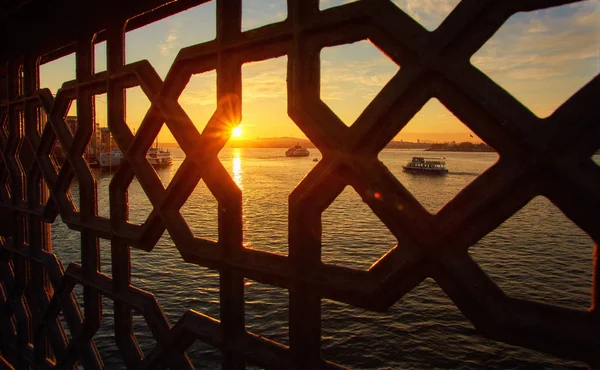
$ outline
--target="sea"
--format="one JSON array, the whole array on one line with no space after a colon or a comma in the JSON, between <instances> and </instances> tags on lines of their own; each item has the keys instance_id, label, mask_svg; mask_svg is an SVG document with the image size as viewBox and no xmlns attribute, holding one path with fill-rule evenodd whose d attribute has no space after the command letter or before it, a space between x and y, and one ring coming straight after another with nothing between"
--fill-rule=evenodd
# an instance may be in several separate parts
<instances>
[{"instance_id":1,"label":"sea","mask_svg":"<svg viewBox=\"0 0 600 370\"><path fill-rule=\"evenodd\" d=\"M550 355L497 342L482 337L433 280L426 279L384 313L376 313L326 299L322 299L322 354L325 359L351 368L362 369L498 368L509 369L585 369L586 364L556 358ZM499 227L470 248L470 254L490 277L510 296L586 310L591 304L593 241L547 198L538 196ZM289 194L322 157L317 149L311 149L310 157L290 158L284 156L285 149L225 148L218 157L242 191L244 238L245 247L287 255L287 202ZM219 320L218 272L184 262L166 231L153 251L147 252L131 249L132 284L154 294L172 326L189 308ZM435 213L464 188L498 160L497 153L426 152L414 150L385 149L378 157L397 178L431 213ZM367 269L398 242L351 187L347 187L323 215L322 260L328 263L359 269ZM288 344L288 291L246 279L244 292L247 330L283 344ZM196 236L217 241L217 201L201 181L180 212ZM102 325L94 338L107 369L125 369L114 340L113 303L104 297ZM79 233L68 228L58 217L52 228L52 249L65 265L81 260ZM404 173L401 169L413 156L444 157L450 172L445 176L434 177ZM142 224L153 208L138 182L134 180L129 189L130 222ZM197 369L220 368L221 356L218 350L197 341L186 351ZM97 182L99 215L109 217L108 188L112 174L93 169ZM142 316L136 312L133 318L136 338L146 355L156 343ZM174 165L156 171L166 187L186 156L179 148L172 149ZM102 272L111 276L109 241L101 240ZM76 208L78 204L78 184L75 180L70 188ZM81 303L83 290L77 285L75 292Z\"/></svg>"}]
</instances>

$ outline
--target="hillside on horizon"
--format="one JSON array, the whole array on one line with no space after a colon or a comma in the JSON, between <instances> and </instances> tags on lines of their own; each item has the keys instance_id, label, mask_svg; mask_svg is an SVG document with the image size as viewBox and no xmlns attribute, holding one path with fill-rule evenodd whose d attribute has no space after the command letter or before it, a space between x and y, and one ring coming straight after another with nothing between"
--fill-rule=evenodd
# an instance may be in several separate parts
<instances>
[{"instance_id":1,"label":"hillside on horizon","mask_svg":"<svg viewBox=\"0 0 600 370\"><path fill-rule=\"evenodd\" d=\"M228 148L289 148L297 144L307 148L315 148L314 144L307 139L303 139L291 137L277 137L275 138L238 139L230 139L225 146ZM417 143L411 142L391 141L385 148L400 149L426 149L431 147L432 143ZM165 142L160 144L162 147L179 147L177 143L171 142Z\"/></svg>"}]
</instances>

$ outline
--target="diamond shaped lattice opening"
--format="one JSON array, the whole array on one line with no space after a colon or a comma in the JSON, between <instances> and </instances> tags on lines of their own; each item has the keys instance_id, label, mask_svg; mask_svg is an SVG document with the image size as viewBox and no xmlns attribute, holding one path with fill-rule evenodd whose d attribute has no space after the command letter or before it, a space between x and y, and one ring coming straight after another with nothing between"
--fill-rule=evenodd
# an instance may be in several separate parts
<instances>
[{"instance_id":1,"label":"diamond shaped lattice opening","mask_svg":"<svg viewBox=\"0 0 600 370\"><path fill-rule=\"evenodd\" d=\"M128 222L134 224L141 225L145 222L152 211L153 206L147 195L144 191L138 179L135 176L127 190L129 203Z\"/></svg>"},{"instance_id":2,"label":"diamond shaped lattice opening","mask_svg":"<svg viewBox=\"0 0 600 370\"><path fill-rule=\"evenodd\" d=\"M326 263L366 270L397 244L397 240L393 235L369 207L351 187L347 186L344 190L328 208L322 213L322 261Z\"/></svg>"},{"instance_id":3,"label":"diamond shaped lattice opening","mask_svg":"<svg viewBox=\"0 0 600 370\"><path fill-rule=\"evenodd\" d=\"M187 46L214 40L216 36L216 1L209 1L166 18L154 22L126 33L126 62L130 63L142 60L149 60L160 76L164 79L172 63L180 49ZM148 53L148 37L152 37L155 52Z\"/></svg>"},{"instance_id":4,"label":"diamond shaped lattice opening","mask_svg":"<svg viewBox=\"0 0 600 370\"><path fill-rule=\"evenodd\" d=\"M146 158L147 160L155 171L160 181L165 189L167 188L173 179L177 171L184 161L186 157L185 152L179 148L175 141L171 132L166 126L163 126L151 147L146 154Z\"/></svg>"},{"instance_id":5,"label":"diamond shaped lattice opening","mask_svg":"<svg viewBox=\"0 0 600 370\"><path fill-rule=\"evenodd\" d=\"M386 84L399 71L399 66L393 62L369 41L360 41L355 43L332 47L326 47L321 50L321 89L320 94L321 98L329 107L347 126L351 126Z\"/></svg>"},{"instance_id":6,"label":"diamond shaped lattice opening","mask_svg":"<svg viewBox=\"0 0 600 370\"><path fill-rule=\"evenodd\" d=\"M459 192L496 162L499 158L492 148L485 144L437 100L433 98L428 101L387 147L379 153L378 157L398 179L430 213L436 213ZM448 172L443 173L444 166ZM439 162L445 162L443 167Z\"/></svg>"},{"instance_id":7,"label":"diamond shaped lattice opening","mask_svg":"<svg viewBox=\"0 0 600 370\"><path fill-rule=\"evenodd\" d=\"M244 289L246 326L247 330L283 344L289 345L288 330L289 311L288 307L289 301L289 296L287 290L263 284L245 278Z\"/></svg>"},{"instance_id":8,"label":"diamond shaped lattice opening","mask_svg":"<svg viewBox=\"0 0 600 370\"><path fill-rule=\"evenodd\" d=\"M285 0L272 0L268 2L268 5L265 3L252 0L242 0L242 31L258 28L270 24L282 21L287 18L287 4Z\"/></svg>"},{"instance_id":9,"label":"diamond shaped lattice opening","mask_svg":"<svg viewBox=\"0 0 600 370\"><path fill-rule=\"evenodd\" d=\"M287 57L282 57L255 63L244 64L242 68L242 87L243 119L238 127L241 132L239 136L232 136L219 158L237 185L242 190L244 241L246 247L264 250L280 254L287 254L287 234L288 196L305 175L314 168L315 160L321 157L320 153L290 118L286 111L287 94L286 77Z\"/></svg>"},{"instance_id":10,"label":"diamond shaped lattice opening","mask_svg":"<svg viewBox=\"0 0 600 370\"><path fill-rule=\"evenodd\" d=\"M215 112L217 108L216 89L216 73L215 70L193 75L179 97L178 102L184 110L187 115L195 125L199 132L203 131L211 117Z\"/></svg>"},{"instance_id":11,"label":"diamond shaped lattice opening","mask_svg":"<svg viewBox=\"0 0 600 370\"><path fill-rule=\"evenodd\" d=\"M439 26L454 9L461 0L431 0L427 1L411 0L392 0L393 3L428 30L432 31L439 27ZM355 2L359 0L319 0L319 7L322 10Z\"/></svg>"},{"instance_id":12,"label":"diamond shaped lattice opening","mask_svg":"<svg viewBox=\"0 0 600 370\"><path fill-rule=\"evenodd\" d=\"M590 0L584 2L513 15L479 51L472 56L471 63L485 73L525 105L539 117L547 117L566 100L596 75L598 74L598 57L600 26L599 18L600 6L597 1Z\"/></svg>"},{"instance_id":13,"label":"diamond shaped lattice opening","mask_svg":"<svg viewBox=\"0 0 600 370\"><path fill-rule=\"evenodd\" d=\"M184 205L180 208L180 213L183 218L195 237L213 241L217 241L219 237L218 230L218 203L214 196L202 180L201 180L195 188Z\"/></svg>"},{"instance_id":14,"label":"diamond shaped lattice opening","mask_svg":"<svg viewBox=\"0 0 600 370\"><path fill-rule=\"evenodd\" d=\"M500 226L482 239L470 249L470 254L507 295L516 298L545 302L556 305L584 309L589 308L592 288L592 259L594 243L589 236L570 220L553 204L547 198L540 196L535 198L523 208Z\"/></svg>"},{"instance_id":15,"label":"diamond shaped lattice opening","mask_svg":"<svg viewBox=\"0 0 600 370\"><path fill-rule=\"evenodd\" d=\"M409 0L393 0L393 3L428 30L432 31L438 28L439 26L454 9L461 0L431 0L427 1Z\"/></svg>"}]
</instances>

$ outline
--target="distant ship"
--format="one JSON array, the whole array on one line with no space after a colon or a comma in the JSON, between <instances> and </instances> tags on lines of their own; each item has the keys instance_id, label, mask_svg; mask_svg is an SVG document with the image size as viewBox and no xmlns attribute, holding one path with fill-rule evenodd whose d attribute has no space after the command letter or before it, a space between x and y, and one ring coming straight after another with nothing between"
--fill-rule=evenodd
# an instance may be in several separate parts
<instances>
[{"instance_id":1,"label":"distant ship","mask_svg":"<svg viewBox=\"0 0 600 370\"><path fill-rule=\"evenodd\" d=\"M288 157L305 157L310 155L310 153L307 148L302 148L299 144L298 142L296 145L286 151L285 154Z\"/></svg>"},{"instance_id":2,"label":"distant ship","mask_svg":"<svg viewBox=\"0 0 600 370\"><path fill-rule=\"evenodd\" d=\"M448 173L448 169L446 168L445 161L441 158L413 157L411 161L406 165L402 167L405 172L421 174L443 175Z\"/></svg>"}]
</instances>

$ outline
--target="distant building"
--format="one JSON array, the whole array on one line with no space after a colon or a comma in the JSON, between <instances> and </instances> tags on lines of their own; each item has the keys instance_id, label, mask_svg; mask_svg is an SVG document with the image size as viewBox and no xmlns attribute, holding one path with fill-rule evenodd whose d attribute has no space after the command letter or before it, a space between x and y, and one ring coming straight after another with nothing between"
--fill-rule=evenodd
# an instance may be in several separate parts
<instances>
[{"instance_id":1,"label":"distant building","mask_svg":"<svg viewBox=\"0 0 600 370\"><path fill-rule=\"evenodd\" d=\"M98 133L99 150L102 152L107 152L118 147L113 137L112 136L108 127L103 127L99 129L97 135Z\"/></svg>"},{"instance_id":2,"label":"distant building","mask_svg":"<svg viewBox=\"0 0 600 370\"><path fill-rule=\"evenodd\" d=\"M97 130L98 124L94 122L92 136L88 145L83 155L85 159L89 162L94 162L101 149L99 143L101 143L101 130ZM78 125L78 120L77 116L68 116L65 118L65 122L72 135L75 135ZM54 149L54 155L59 162L59 163L65 160L65 154L60 144L60 141L57 141L56 147ZM43 121L45 123L47 117L44 115L42 115Z\"/></svg>"}]
</instances>

